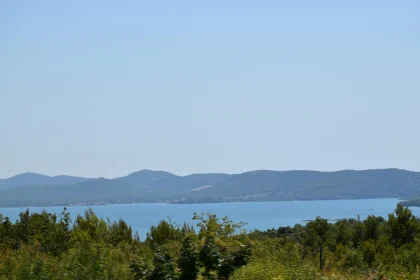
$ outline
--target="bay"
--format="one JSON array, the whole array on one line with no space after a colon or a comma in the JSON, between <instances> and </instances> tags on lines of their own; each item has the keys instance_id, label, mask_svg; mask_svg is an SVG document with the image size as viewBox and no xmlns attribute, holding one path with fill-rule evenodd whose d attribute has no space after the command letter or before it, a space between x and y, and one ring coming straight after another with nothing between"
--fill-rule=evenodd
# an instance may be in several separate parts
<instances>
[{"instance_id":1,"label":"bay","mask_svg":"<svg viewBox=\"0 0 420 280\"><path fill-rule=\"evenodd\" d=\"M73 219L90 207L101 218L108 218L112 221L123 219L144 239L151 226L158 224L160 220L169 218L177 224L188 223L195 224L192 219L194 212L201 213L206 213L210 212L220 217L228 216L232 220L236 222L247 222L246 229L251 230L257 229L265 230L282 226L293 226L298 223L305 224L307 220L312 220L319 216L330 220L346 218L358 218L364 219L369 215L381 216L387 218L388 214L392 213L400 200L391 198L385 199L328 200L304 201L258 202L191 204L135 204L92 206L68 206L67 209ZM25 211L27 207L20 208L0 208L0 213L8 217L13 221L17 219L20 212ZM43 210L59 214L63 211L63 207L30 207L30 212L39 212ZM412 207L413 214L420 217L420 208Z\"/></svg>"}]
</instances>

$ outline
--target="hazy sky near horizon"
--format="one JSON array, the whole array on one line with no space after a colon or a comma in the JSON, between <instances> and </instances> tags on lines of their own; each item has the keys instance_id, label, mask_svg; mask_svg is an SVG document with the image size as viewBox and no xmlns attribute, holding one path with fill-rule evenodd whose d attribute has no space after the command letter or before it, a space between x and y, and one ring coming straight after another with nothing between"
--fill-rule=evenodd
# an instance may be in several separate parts
<instances>
[{"instance_id":1,"label":"hazy sky near horizon","mask_svg":"<svg viewBox=\"0 0 420 280\"><path fill-rule=\"evenodd\" d=\"M180 175L201 172L219 172L236 173L258 169L289 170L294 169L327 170L380 168L393 167L420 171L420 1L246 1L0 1L0 179L28 171L54 175L63 174L98 177L117 177L142 169L166 170Z\"/></svg>"}]
</instances>

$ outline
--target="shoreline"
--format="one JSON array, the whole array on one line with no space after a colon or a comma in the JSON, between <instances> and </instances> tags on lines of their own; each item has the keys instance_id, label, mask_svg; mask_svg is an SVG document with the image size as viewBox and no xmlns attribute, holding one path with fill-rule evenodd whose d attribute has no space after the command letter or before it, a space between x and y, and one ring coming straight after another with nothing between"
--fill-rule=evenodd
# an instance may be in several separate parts
<instances>
[{"instance_id":1,"label":"shoreline","mask_svg":"<svg viewBox=\"0 0 420 280\"><path fill-rule=\"evenodd\" d=\"M394 199L398 200L398 203L407 201L411 201L409 200L400 198L390 197L378 197L374 198L349 198L331 199L291 200L281 200L259 201L234 201L212 202L185 202L181 203L173 202L150 202L128 203L102 203L70 204L55 204L27 205L5 206L0 205L0 208L33 208L62 207L60 208L69 207L86 207L109 206L121 206L144 205L189 205L212 204L225 204L248 203L277 203L282 202L286 203L301 202L311 202L334 201L340 201L359 200ZM411 207L419 207L417 206L408 206Z\"/></svg>"}]
</instances>

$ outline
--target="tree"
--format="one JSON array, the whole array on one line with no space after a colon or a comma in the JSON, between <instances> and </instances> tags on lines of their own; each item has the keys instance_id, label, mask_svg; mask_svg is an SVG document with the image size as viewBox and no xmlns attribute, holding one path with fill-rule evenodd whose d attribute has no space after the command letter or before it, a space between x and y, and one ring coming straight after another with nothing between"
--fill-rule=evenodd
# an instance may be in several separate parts
<instances>
[{"instance_id":1,"label":"tree","mask_svg":"<svg viewBox=\"0 0 420 280\"><path fill-rule=\"evenodd\" d=\"M364 220L365 228L365 238L366 240L370 239L375 241L378 239L379 235L379 228L380 224L378 219L374 216L369 215L365 221Z\"/></svg>"},{"instance_id":2,"label":"tree","mask_svg":"<svg viewBox=\"0 0 420 280\"><path fill-rule=\"evenodd\" d=\"M407 243L410 243L414 241L416 234L420 233L420 230L418 222L416 218L408 207L405 207L398 203L397 207L393 213L389 215L388 222L391 234L391 242L395 247L399 247Z\"/></svg>"},{"instance_id":3,"label":"tree","mask_svg":"<svg viewBox=\"0 0 420 280\"><path fill-rule=\"evenodd\" d=\"M179 279L184 280L196 280L199 272L199 266L198 253L195 245L193 241L193 237L190 235L184 238L179 259L178 260L178 266L181 271L181 274Z\"/></svg>"}]
</instances>

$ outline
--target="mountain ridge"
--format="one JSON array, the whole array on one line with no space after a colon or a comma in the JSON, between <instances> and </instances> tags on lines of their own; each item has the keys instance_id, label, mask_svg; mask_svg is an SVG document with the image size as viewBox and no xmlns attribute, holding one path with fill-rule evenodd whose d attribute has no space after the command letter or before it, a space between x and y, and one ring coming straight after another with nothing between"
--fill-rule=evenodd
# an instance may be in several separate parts
<instances>
[{"instance_id":1,"label":"mountain ridge","mask_svg":"<svg viewBox=\"0 0 420 280\"><path fill-rule=\"evenodd\" d=\"M261 172L267 171L270 172L311 172L326 173L349 172L372 171L380 170L387 171L402 171L409 172L420 173L420 171L416 171L398 168L372 168L370 169L343 169L339 170L325 171L306 169L299 169L281 170L261 169L251 170L240 173L232 173L214 172L202 173L204 172L197 173L193 173L185 175L177 175L173 173L166 171L162 170L142 169L130 173L126 175L112 178L104 177L89 177L77 176L62 174L52 176L30 171L17 174L4 178L0 178L0 180L8 180L17 177L25 176L30 175L36 175L50 178L63 177L69 177L89 179L105 178L111 180L117 179L124 178L137 173L149 172L156 173L166 173L178 177L184 177L193 175L212 174L236 175L248 173Z\"/></svg>"},{"instance_id":2,"label":"mountain ridge","mask_svg":"<svg viewBox=\"0 0 420 280\"><path fill-rule=\"evenodd\" d=\"M30 172L27 172L19 174L0 180L0 189L4 189L22 186L27 185L62 185L73 184L84 181L90 180L92 178L87 178L75 176L64 175L50 176L42 174Z\"/></svg>"},{"instance_id":3,"label":"mountain ridge","mask_svg":"<svg viewBox=\"0 0 420 280\"><path fill-rule=\"evenodd\" d=\"M192 174L184 176L180 176L164 171L142 170L124 176L111 179L103 178L89 178L61 175L53 177L34 173L26 173L14 176L6 179L9 183L8 187L4 189L5 183L0 180L0 206L19 206L78 205L89 205L123 203L194 203L248 201L273 201L296 200L327 199L378 198L402 198L415 197L420 194L420 172L392 168L386 169L327 171L292 170L288 171L256 170L238 174L208 173ZM32 184L29 179L35 178ZM14 184L10 185L10 178Z\"/></svg>"}]
</instances>

